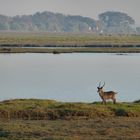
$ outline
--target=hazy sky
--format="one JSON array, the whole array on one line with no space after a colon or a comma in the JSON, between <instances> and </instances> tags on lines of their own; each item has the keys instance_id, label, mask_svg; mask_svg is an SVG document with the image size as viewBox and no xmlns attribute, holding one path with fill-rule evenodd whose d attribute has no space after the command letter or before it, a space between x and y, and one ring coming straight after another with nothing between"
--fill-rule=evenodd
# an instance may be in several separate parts
<instances>
[{"instance_id":1,"label":"hazy sky","mask_svg":"<svg viewBox=\"0 0 140 140\"><path fill-rule=\"evenodd\" d=\"M140 0L0 0L0 14L3 14L11 16L19 14L21 15L26 14L32 14L38 11L46 11L57 12L65 14L79 15L86 16L97 19L99 13L101 13L105 11L119 11L124 12L133 17L136 21L136 23L140 25L140 14L139 16L140 10Z\"/></svg>"}]
</instances>

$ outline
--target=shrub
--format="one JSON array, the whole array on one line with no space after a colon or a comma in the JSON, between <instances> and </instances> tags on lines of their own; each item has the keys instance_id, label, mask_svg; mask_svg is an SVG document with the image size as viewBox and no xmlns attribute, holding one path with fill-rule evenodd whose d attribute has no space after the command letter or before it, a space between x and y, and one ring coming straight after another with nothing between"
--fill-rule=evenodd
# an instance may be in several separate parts
<instances>
[{"instance_id":1,"label":"shrub","mask_svg":"<svg viewBox=\"0 0 140 140\"><path fill-rule=\"evenodd\" d=\"M135 103L140 103L140 99L135 101L133 102Z\"/></svg>"},{"instance_id":2,"label":"shrub","mask_svg":"<svg viewBox=\"0 0 140 140\"><path fill-rule=\"evenodd\" d=\"M10 133L11 132L3 131L5 130L0 130L0 137L8 137Z\"/></svg>"},{"instance_id":3,"label":"shrub","mask_svg":"<svg viewBox=\"0 0 140 140\"><path fill-rule=\"evenodd\" d=\"M128 116L128 113L124 110L126 109L122 109L120 108L115 110L115 115L118 116Z\"/></svg>"}]
</instances>

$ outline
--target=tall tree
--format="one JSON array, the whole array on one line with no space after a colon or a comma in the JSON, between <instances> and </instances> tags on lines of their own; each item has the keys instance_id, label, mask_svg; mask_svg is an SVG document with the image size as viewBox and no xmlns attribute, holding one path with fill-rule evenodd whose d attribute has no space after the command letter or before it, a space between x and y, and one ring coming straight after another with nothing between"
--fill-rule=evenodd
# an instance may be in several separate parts
<instances>
[{"instance_id":1,"label":"tall tree","mask_svg":"<svg viewBox=\"0 0 140 140\"><path fill-rule=\"evenodd\" d=\"M133 31L132 26L133 25L135 24L135 20L131 17L126 14L127 13L117 12L112 11L109 11L105 12L99 15L99 19L101 23L102 27L102 29L104 32L111 33L128 33Z\"/></svg>"}]
</instances>

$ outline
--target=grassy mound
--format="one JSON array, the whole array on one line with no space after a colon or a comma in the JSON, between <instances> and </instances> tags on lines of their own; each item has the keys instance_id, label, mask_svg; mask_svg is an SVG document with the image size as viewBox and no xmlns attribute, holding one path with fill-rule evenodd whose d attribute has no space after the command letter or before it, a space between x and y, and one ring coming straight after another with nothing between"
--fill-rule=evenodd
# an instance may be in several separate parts
<instances>
[{"instance_id":1,"label":"grassy mound","mask_svg":"<svg viewBox=\"0 0 140 140\"><path fill-rule=\"evenodd\" d=\"M33 120L46 120L65 119L79 119L81 118L88 119L100 117L105 117L122 116L135 117L139 117L140 115L140 102L128 103L117 103L115 106L111 103L107 103L107 105L101 105L103 104L97 102L95 103L67 103L59 102L52 100L48 100L30 99L17 99L13 100L9 100L0 102L0 118L3 119L14 119Z\"/></svg>"}]
</instances>

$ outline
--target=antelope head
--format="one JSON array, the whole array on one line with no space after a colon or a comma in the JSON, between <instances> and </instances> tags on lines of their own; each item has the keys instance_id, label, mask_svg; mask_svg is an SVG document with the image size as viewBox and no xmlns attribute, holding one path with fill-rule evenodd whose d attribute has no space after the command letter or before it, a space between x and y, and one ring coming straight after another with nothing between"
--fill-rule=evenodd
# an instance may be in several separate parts
<instances>
[{"instance_id":1,"label":"antelope head","mask_svg":"<svg viewBox=\"0 0 140 140\"><path fill-rule=\"evenodd\" d=\"M101 82L99 82L99 86L97 88L98 90L97 91L99 94L102 90L103 92L103 88L105 85L105 81L104 83L101 87Z\"/></svg>"}]
</instances>

